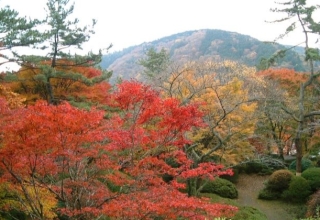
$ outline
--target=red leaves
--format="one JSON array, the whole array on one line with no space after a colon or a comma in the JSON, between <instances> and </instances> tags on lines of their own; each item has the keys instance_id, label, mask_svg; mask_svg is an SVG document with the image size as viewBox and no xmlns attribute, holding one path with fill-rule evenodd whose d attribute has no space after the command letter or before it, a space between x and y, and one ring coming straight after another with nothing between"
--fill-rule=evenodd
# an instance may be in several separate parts
<instances>
[{"instance_id":1,"label":"red leaves","mask_svg":"<svg viewBox=\"0 0 320 220\"><path fill-rule=\"evenodd\" d=\"M208 178L213 179L218 176L223 175L233 175L233 171L231 169L225 170L223 165L218 165L214 163L210 163L209 162L205 163L200 163L197 168L187 170L182 172L180 176L186 179L189 178L199 177L202 178Z\"/></svg>"},{"instance_id":2,"label":"red leaves","mask_svg":"<svg viewBox=\"0 0 320 220\"><path fill-rule=\"evenodd\" d=\"M110 203L104 205L103 212L108 216L119 219L153 219L157 217L165 219L176 219L180 218L187 219L212 219L213 217L224 216L228 217L233 215L237 208L231 206L218 204L210 204L209 201L202 199L190 197L174 189L164 185L151 188L146 191L138 191L127 195L123 194L119 199Z\"/></svg>"},{"instance_id":3,"label":"red leaves","mask_svg":"<svg viewBox=\"0 0 320 220\"><path fill-rule=\"evenodd\" d=\"M84 207L88 200L92 200L89 204L98 204L103 202L102 194L108 197L109 191L105 185L98 181L100 167L107 168L111 164L106 156L100 154L102 148L99 142L104 141L104 134L101 129L103 116L103 112L93 110L89 111L80 110L73 107L66 103L56 106L47 105L45 102L39 102L34 106L30 106L25 109L21 109L10 117L11 123L6 125L3 130L3 145L0 151L0 167L8 172L1 177L12 182L17 182L22 186L25 184L35 187L43 185L57 196L57 198L67 204L69 210L77 209L72 204L74 199L80 196L79 192L84 200L80 202ZM34 203L30 202L26 205L31 208ZM28 192L25 191L25 196L28 197Z\"/></svg>"},{"instance_id":4,"label":"red leaves","mask_svg":"<svg viewBox=\"0 0 320 220\"><path fill-rule=\"evenodd\" d=\"M108 112L109 118L105 121L103 112L94 110L86 111L77 109L66 103L56 106L48 105L44 102L39 102L34 106L19 110L10 116L11 123L5 125L3 131L3 142L0 150L1 168L7 172L1 178L9 182L45 187L59 199L65 206L58 211L64 214L76 218L92 219L96 216L105 215L112 218L135 219L152 219L159 217L166 219L186 218L191 219L202 219L220 216L228 216L236 210L234 207L216 204L211 204L205 200L190 197L176 189L184 187L184 183L180 183L177 179L198 177L203 178L213 178L218 175L225 174L230 171L224 171L222 166L211 163L201 163L196 166L183 152L183 145L190 142L186 138L185 132L190 131L193 126L202 126L201 114L195 105L182 106L176 99L163 99L149 87L136 82L124 82L115 93L111 95L112 106L117 108L118 112ZM164 182L162 178L164 174L171 175L174 180L169 183ZM172 158L178 166L170 166L167 162L167 158ZM6 111L6 105L0 101L0 110Z\"/></svg>"},{"instance_id":5,"label":"red leaves","mask_svg":"<svg viewBox=\"0 0 320 220\"><path fill-rule=\"evenodd\" d=\"M149 104L152 104L160 101L160 99L157 93L148 86L146 86L141 83L134 81L124 81L124 82L118 85L118 91L114 93L113 97L115 102L114 105L122 109L128 110L132 110L133 109L138 105L145 109L149 107Z\"/></svg>"},{"instance_id":6,"label":"red leaves","mask_svg":"<svg viewBox=\"0 0 320 220\"><path fill-rule=\"evenodd\" d=\"M56 155L70 154L70 151L78 151L82 149L81 145L84 143L92 143L103 139L102 130L97 129L100 125L103 116L103 112L93 111L89 112L76 109L65 103L58 106L50 106L43 102L39 102L34 106L29 106L28 109L22 109L13 116L11 125L6 127L6 137L5 141L6 145L6 149L13 148L11 149L20 148L27 153L30 149L33 152L37 151L42 154L55 152Z\"/></svg>"},{"instance_id":7,"label":"red leaves","mask_svg":"<svg viewBox=\"0 0 320 220\"><path fill-rule=\"evenodd\" d=\"M125 146L125 144L130 148L139 146L144 149L159 146L182 146L189 141L187 141L184 136L184 132L189 131L193 126L200 126L202 122L201 118L202 114L195 105L181 106L178 100L174 99L161 99L158 93L157 93L149 87L137 82L123 82L115 93L111 97L113 105L121 110L118 116L112 119L117 121L122 127L117 130L112 129L109 134L109 139L116 141L118 146ZM116 133L121 133L121 139L118 138ZM122 138L124 143L120 143Z\"/></svg>"}]
</instances>

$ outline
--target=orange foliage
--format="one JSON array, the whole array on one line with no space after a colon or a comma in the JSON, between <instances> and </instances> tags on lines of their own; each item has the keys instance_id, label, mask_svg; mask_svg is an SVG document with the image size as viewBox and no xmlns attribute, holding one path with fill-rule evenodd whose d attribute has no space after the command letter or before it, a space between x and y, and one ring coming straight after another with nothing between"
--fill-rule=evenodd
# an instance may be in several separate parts
<instances>
[{"instance_id":1,"label":"orange foliage","mask_svg":"<svg viewBox=\"0 0 320 220\"><path fill-rule=\"evenodd\" d=\"M24 105L25 98L22 97L18 94L11 91L10 90L10 89L5 86L0 84L0 97L2 97L7 100L8 107L12 109L19 108L23 107Z\"/></svg>"},{"instance_id":2,"label":"orange foliage","mask_svg":"<svg viewBox=\"0 0 320 220\"><path fill-rule=\"evenodd\" d=\"M47 78L41 76L43 73L40 67L36 66L25 66L21 68L17 75L18 81L11 83L12 90L25 96L27 101L25 102L33 104L39 99L48 100L49 94L47 90L46 80L51 84L53 91L54 98L59 101L68 100L72 97L76 101L86 101L94 103L105 103L107 93L111 86L108 82L104 81L96 83L89 82L95 78L102 76L102 71L93 67L79 66L74 65L71 61L65 60L57 60L57 64L54 70L57 74L51 74L51 76ZM45 65L50 66L50 61L45 61L39 65Z\"/></svg>"},{"instance_id":3,"label":"orange foliage","mask_svg":"<svg viewBox=\"0 0 320 220\"><path fill-rule=\"evenodd\" d=\"M282 68L280 69L269 69L258 72L257 75L260 76L266 77L268 79L274 80L278 81L281 87L285 89L292 95L296 95L301 83L306 81L308 77L308 73L304 73L296 72L295 70L291 69Z\"/></svg>"}]
</instances>

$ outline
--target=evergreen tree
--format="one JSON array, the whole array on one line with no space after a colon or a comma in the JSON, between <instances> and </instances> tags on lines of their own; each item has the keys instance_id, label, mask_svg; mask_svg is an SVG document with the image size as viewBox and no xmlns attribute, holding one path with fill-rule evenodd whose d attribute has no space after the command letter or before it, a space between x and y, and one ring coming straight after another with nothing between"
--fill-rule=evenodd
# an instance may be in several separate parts
<instances>
[{"instance_id":1,"label":"evergreen tree","mask_svg":"<svg viewBox=\"0 0 320 220\"><path fill-rule=\"evenodd\" d=\"M12 9L8 6L0 8L0 56L2 59L0 65L10 62L18 62L17 57L11 56L10 53L2 53L12 51L13 48L17 47L21 47L33 45L42 40L41 36L38 30L35 29L36 25L39 24L39 20L30 20L25 17L21 17L18 12Z\"/></svg>"},{"instance_id":2,"label":"evergreen tree","mask_svg":"<svg viewBox=\"0 0 320 220\"><path fill-rule=\"evenodd\" d=\"M90 85L101 82L110 78L112 72L102 71L104 73L98 77L89 78L78 72L76 67L95 67L100 68L97 66L101 61L102 53L101 49L98 54L90 52L86 55L71 54L71 51L75 51L82 50L82 45L89 40L91 35L94 34L94 27L97 20L93 20L91 25L80 27L78 19L70 20L70 16L74 10L74 3L69 3L69 0L48 0L47 5L47 16L41 24L45 29L45 31L41 33L42 38L40 43L33 45L34 49L41 52L49 52L44 56L19 56L16 54L22 61L23 71L31 69L38 73L30 80L36 81L44 85L47 101L51 104L56 104L60 101L54 94L54 90L53 81L57 79L63 79L71 81L75 81Z\"/></svg>"},{"instance_id":3,"label":"evergreen tree","mask_svg":"<svg viewBox=\"0 0 320 220\"><path fill-rule=\"evenodd\" d=\"M155 48L154 47L150 47L146 53L147 58L139 60L139 64L143 66L145 69L144 73L147 77L152 78L159 75L159 74L167 69L170 63L170 59L169 55L165 49L163 47L160 52L157 52Z\"/></svg>"}]
</instances>

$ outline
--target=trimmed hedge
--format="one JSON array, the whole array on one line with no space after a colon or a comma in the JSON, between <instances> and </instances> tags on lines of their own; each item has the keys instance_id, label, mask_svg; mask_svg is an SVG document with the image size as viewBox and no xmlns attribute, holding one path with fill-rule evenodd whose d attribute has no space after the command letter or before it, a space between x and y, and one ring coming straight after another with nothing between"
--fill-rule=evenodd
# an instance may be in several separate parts
<instances>
[{"instance_id":1,"label":"trimmed hedge","mask_svg":"<svg viewBox=\"0 0 320 220\"><path fill-rule=\"evenodd\" d=\"M238 197L238 192L234 184L231 182L227 180L219 178L217 178L213 180L208 182L201 191L203 193L213 193L225 198L229 198L234 199Z\"/></svg>"},{"instance_id":2,"label":"trimmed hedge","mask_svg":"<svg viewBox=\"0 0 320 220\"><path fill-rule=\"evenodd\" d=\"M294 176L291 181L289 185L289 188L283 192L281 196L284 200L296 202L305 202L310 194L311 194L311 188L307 180L304 178L300 176Z\"/></svg>"},{"instance_id":3,"label":"trimmed hedge","mask_svg":"<svg viewBox=\"0 0 320 220\"><path fill-rule=\"evenodd\" d=\"M269 178L267 184L267 188L281 193L284 190L288 188L291 180L293 176L294 176L292 172L288 170L282 169L283 170L278 170L273 173L272 174Z\"/></svg>"},{"instance_id":4,"label":"trimmed hedge","mask_svg":"<svg viewBox=\"0 0 320 220\"><path fill-rule=\"evenodd\" d=\"M262 163L254 161L252 161L238 166L239 171L248 174L270 174L272 171L272 169L266 165Z\"/></svg>"},{"instance_id":5,"label":"trimmed hedge","mask_svg":"<svg viewBox=\"0 0 320 220\"><path fill-rule=\"evenodd\" d=\"M281 196L282 195L278 192L270 189L265 188L261 190L258 195L258 199L269 200L275 200L280 198Z\"/></svg>"},{"instance_id":6,"label":"trimmed hedge","mask_svg":"<svg viewBox=\"0 0 320 220\"><path fill-rule=\"evenodd\" d=\"M267 216L263 213L261 212L257 209L252 207L246 206L242 207L240 207L238 212L232 218L232 220L268 220Z\"/></svg>"},{"instance_id":7,"label":"trimmed hedge","mask_svg":"<svg viewBox=\"0 0 320 220\"><path fill-rule=\"evenodd\" d=\"M313 168L309 168L302 172L301 176L305 178L308 181L312 191L314 192L320 189L320 168L316 167L311 167Z\"/></svg>"}]
</instances>

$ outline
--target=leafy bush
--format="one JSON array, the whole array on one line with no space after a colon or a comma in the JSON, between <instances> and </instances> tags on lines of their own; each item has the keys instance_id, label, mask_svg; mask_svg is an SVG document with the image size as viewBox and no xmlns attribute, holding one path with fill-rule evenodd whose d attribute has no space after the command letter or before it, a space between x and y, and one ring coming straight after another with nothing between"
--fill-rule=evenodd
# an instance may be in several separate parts
<instances>
[{"instance_id":1,"label":"leafy bush","mask_svg":"<svg viewBox=\"0 0 320 220\"><path fill-rule=\"evenodd\" d=\"M308 159L304 158L303 157L301 164L302 162L302 172L307 169L313 166L312 161ZM295 160L289 165L289 169L292 170L296 170L296 160Z\"/></svg>"},{"instance_id":2,"label":"leafy bush","mask_svg":"<svg viewBox=\"0 0 320 220\"><path fill-rule=\"evenodd\" d=\"M266 165L269 170L273 171L281 169L285 169L287 166L285 162L282 157L277 154L272 154L270 155L260 155L260 161L265 165Z\"/></svg>"},{"instance_id":3,"label":"leafy bush","mask_svg":"<svg viewBox=\"0 0 320 220\"><path fill-rule=\"evenodd\" d=\"M305 178L308 181L312 191L316 192L319 188L320 190L320 168L313 167L313 168L306 169L306 170L302 172L301 176Z\"/></svg>"},{"instance_id":4,"label":"leafy bush","mask_svg":"<svg viewBox=\"0 0 320 220\"><path fill-rule=\"evenodd\" d=\"M278 170L273 173L272 174L269 178L267 184L267 188L272 190L274 191L281 192L289 187L290 182L293 176L294 176L293 173L288 170L282 169L284 170Z\"/></svg>"},{"instance_id":5,"label":"leafy bush","mask_svg":"<svg viewBox=\"0 0 320 220\"><path fill-rule=\"evenodd\" d=\"M252 207L244 206L245 207L240 207L239 210L232 219L233 220L267 220L267 219L266 215L262 213L257 209Z\"/></svg>"},{"instance_id":6,"label":"leafy bush","mask_svg":"<svg viewBox=\"0 0 320 220\"><path fill-rule=\"evenodd\" d=\"M259 192L258 197L259 199L268 200L275 200L279 198L280 198L281 194L278 192L270 189L264 188L266 189L263 189Z\"/></svg>"},{"instance_id":7,"label":"leafy bush","mask_svg":"<svg viewBox=\"0 0 320 220\"><path fill-rule=\"evenodd\" d=\"M312 194L307 204L307 212L306 216L309 217L319 217L320 213L320 191L319 189L316 193Z\"/></svg>"},{"instance_id":8,"label":"leafy bush","mask_svg":"<svg viewBox=\"0 0 320 220\"><path fill-rule=\"evenodd\" d=\"M298 202L302 202L306 201L306 200L311 193L311 188L307 180L304 178L300 176L294 176L291 180L289 186L289 188L282 193L282 198L288 201Z\"/></svg>"},{"instance_id":9,"label":"leafy bush","mask_svg":"<svg viewBox=\"0 0 320 220\"><path fill-rule=\"evenodd\" d=\"M251 162L249 162L244 165L243 170L245 173L250 174L256 173L259 174L257 173L263 174L267 174L271 171L270 170L265 164L259 162L253 161Z\"/></svg>"},{"instance_id":10,"label":"leafy bush","mask_svg":"<svg viewBox=\"0 0 320 220\"><path fill-rule=\"evenodd\" d=\"M234 184L231 182L227 180L219 178L217 178L213 180L208 182L201 191L203 193L213 193L225 198L229 198L233 199L238 197L238 192Z\"/></svg>"}]
</instances>

